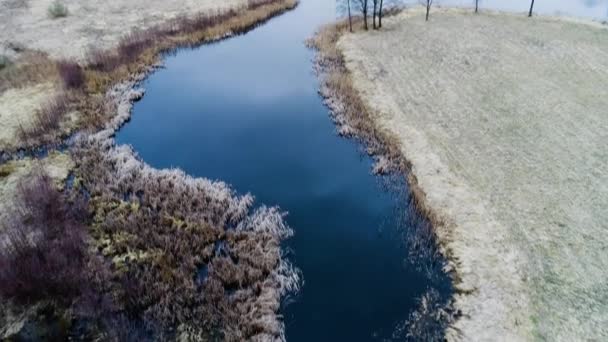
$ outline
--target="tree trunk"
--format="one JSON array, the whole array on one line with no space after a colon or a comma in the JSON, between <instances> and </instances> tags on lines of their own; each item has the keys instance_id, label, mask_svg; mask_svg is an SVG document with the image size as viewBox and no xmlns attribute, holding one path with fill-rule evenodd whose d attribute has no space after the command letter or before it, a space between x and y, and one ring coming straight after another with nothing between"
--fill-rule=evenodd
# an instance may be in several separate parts
<instances>
[{"instance_id":1,"label":"tree trunk","mask_svg":"<svg viewBox=\"0 0 608 342\"><path fill-rule=\"evenodd\" d=\"M479 0L476 0L475 3L475 13L478 13L478 4Z\"/></svg>"},{"instance_id":2,"label":"tree trunk","mask_svg":"<svg viewBox=\"0 0 608 342\"><path fill-rule=\"evenodd\" d=\"M379 13L378 17L379 21L378 26L380 29L382 26L382 22L383 6L383 0L380 0Z\"/></svg>"},{"instance_id":3,"label":"tree trunk","mask_svg":"<svg viewBox=\"0 0 608 342\"><path fill-rule=\"evenodd\" d=\"M431 3L430 0L427 0L426 11L426 21L430 20L429 19L429 15Z\"/></svg>"},{"instance_id":4,"label":"tree trunk","mask_svg":"<svg viewBox=\"0 0 608 342\"><path fill-rule=\"evenodd\" d=\"M376 20L377 0L373 0L373 29L377 29L376 22Z\"/></svg>"},{"instance_id":5,"label":"tree trunk","mask_svg":"<svg viewBox=\"0 0 608 342\"><path fill-rule=\"evenodd\" d=\"M534 0L532 0L531 3L530 9L529 11L529 15L527 16L532 17L533 12Z\"/></svg>"},{"instance_id":6,"label":"tree trunk","mask_svg":"<svg viewBox=\"0 0 608 342\"><path fill-rule=\"evenodd\" d=\"M368 5L367 1L368 0L364 1L363 18L364 16L364 29L367 30L368 30L368 14L367 5Z\"/></svg>"},{"instance_id":7,"label":"tree trunk","mask_svg":"<svg viewBox=\"0 0 608 342\"><path fill-rule=\"evenodd\" d=\"M347 0L348 11L349 25L349 30L351 33L353 32L352 27L352 20L351 13L350 0Z\"/></svg>"}]
</instances>

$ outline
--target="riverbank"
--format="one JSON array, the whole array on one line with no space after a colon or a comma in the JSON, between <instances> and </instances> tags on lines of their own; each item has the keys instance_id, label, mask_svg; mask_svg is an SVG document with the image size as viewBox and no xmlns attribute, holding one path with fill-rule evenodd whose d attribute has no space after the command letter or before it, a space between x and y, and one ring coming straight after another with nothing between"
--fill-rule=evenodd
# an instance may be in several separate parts
<instances>
[{"instance_id":1,"label":"riverbank","mask_svg":"<svg viewBox=\"0 0 608 342\"><path fill-rule=\"evenodd\" d=\"M38 322L39 308L51 309L61 317L59 335L86 338L101 336L109 338L153 336L197 339L221 336L228 340L259 339L284 339L284 325L278 314L281 297L299 286L298 274L282 256L279 243L292 234L277 208L254 208L252 195L238 196L224 183L192 178L176 170L157 170L145 165L130 148L114 146L113 134L129 118L132 103L142 97L144 92L133 88L159 63L162 54L181 47L191 47L244 33L272 17L295 7L297 1L248 1L242 6L219 12L194 13L127 35L113 49L94 52L85 62L55 61L44 52L23 50L14 63L0 70L2 105L12 110L0 112L15 131L1 134L7 144L0 147L10 161L3 164L0 180L4 203L14 202L15 210L7 211L11 219L1 221L4 248L1 254L4 307L0 319L2 336L9 338L48 331L47 321ZM28 184L45 184L47 178L37 175L67 164L60 158L45 158L34 172L21 172L19 150L39 147L52 148L73 132L79 133L66 151L75 165L60 170L73 173L69 187L58 194L50 189L42 194L41 205L51 198L61 207L51 213L23 201ZM63 251L52 249L42 240L22 245L13 230L30 229L35 236L46 236L45 225L29 227L28 215L38 217L43 224L50 218L85 228L87 238L53 233L52 245L72 244L70 251L82 257L54 258ZM48 263L67 259L80 270L78 282L68 270L57 276L40 271L27 294L8 286L16 282L33 280L20 262L36 265L36 260L22 259L23 248L39 250L38 255L49 253ZM41 110L31 111L38 106L23 98L39 99L33 92L44 93ZM70 295L58 300L53 291L64 290L69 282ZM61 281L55 288L45 288L45 276ZM15 298L41 298L36 303L24 302ZM54 263L49 269L66 269ZM72 204L85 202L86 209ZM87 245L78 244L79 239L87 240Z\"/></svg>"},{"instance_id":2,"label":"riverbank","mask_svg":"<svg viewBox=\"0 0 608 342\"><path fill-rule=\"evenodd\" d=\"M322 72L322 91L342 134L359 136L368 142L379 161L377 170L398 169L407 175L418 209L432 221L443 254L449 259L457 291L453 305L456 314L447 333L449 340L490 340L499 337L505 340L553 339L604 339L608 333L605 329L607 316L602 287L608 280L604 270L608 261L603 253L608 239L605 230L608 176L606 165L607 155L601 145L608 127L604 112L606 95L600 85L608 79L606 60L608 35L602 26L548 18L528 18L502 13L473 14L465 10L433 9L430 22L425 22L423 10L414 8L386 19L380 31L348 33L346 22L325 28L311 42L319 51L319 62Z\"/></svg>"}]
</instances>

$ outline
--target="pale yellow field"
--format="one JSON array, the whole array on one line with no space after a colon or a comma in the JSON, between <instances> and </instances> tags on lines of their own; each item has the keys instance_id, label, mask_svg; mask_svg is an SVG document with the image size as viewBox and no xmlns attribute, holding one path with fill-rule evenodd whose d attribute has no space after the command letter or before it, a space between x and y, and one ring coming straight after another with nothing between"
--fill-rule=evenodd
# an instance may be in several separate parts
<instances>
[{"instance_id":1,"label":"pale yellow field","mask_svg":"<svg viewBox=\"0 0 608 342\"><path fill-rule=\"evenodd\" d=\"M153 0L108 0L104 1L92 0L59 0L68 10L68 15L63 18L49 18L48 8L56 0L7 0L0 2L0 55L4 49L6 54L11 54L11 46L19 46L48 53L52 58L84 59L90 49L110 49L115 47L123 36L135 29L142 30L165 22L181 15L193 16L202 13L212 13L216 11L247 5L247 0L224 0L220 1L204 0L185 0L175 1Z\"/></svg>"},{"instance_id":2,"label":"pale yellow field","mask_svg":"<svg viewBox=\"0 0 608 342\"><path fill-rule=\"evenodd\" d=\"M608 340L608 86L608 30L597 24L587 24L558 19L536 17L532 19L510 14L488 13L476 15L459 10L435 10L427 23L420 9L412 9L385 20L383 30L345 34L339 42L356 87L369 106L377 111L376 123L399 138L402 152L413 165L413 171L426 195L427 204L447 223L437 229L462 281L456 285L463 292L456 297L456 305L464 314L448 332L450 339L475 340L519 340L542 339L553 341Z\"/></svg>"},{"instance_id":3,"label":"pale yellow field","mask_svg":"<svg viewBox=\"0 0 608 342\"><path fill-rule=\"evenodd\" d=\"M122 38L135 30L142 30L165 23L179 16L193 16L201 14L213 14L222 10L242 8L247 5L247 0L228 0L216 2L209 0L196 1L192 0L168 1L156 0L132 0L128 1L116 0L105 1L87 0L59 0L68 10L67 17L51 18L48 12L49 7L55 0L8 0L0 2L0 56L6 56L13 63L23 62L24 51L42 52L54 60L68 60L85 62L91 51L108 50L116 47ZM55 80L48 79L42 84L33 84L27 87L16 89L0 83L0 151L11 151L25 144L17 138L20 125L27 127L32 121L37 110L53 99L60 89Z\"/></svg>"}]
</instances>

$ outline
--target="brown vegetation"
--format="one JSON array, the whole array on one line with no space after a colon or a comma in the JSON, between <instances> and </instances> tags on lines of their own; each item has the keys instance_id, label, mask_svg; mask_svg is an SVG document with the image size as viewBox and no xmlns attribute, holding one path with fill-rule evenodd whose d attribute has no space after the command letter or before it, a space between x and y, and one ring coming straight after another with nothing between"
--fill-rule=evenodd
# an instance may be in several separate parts
<instances>
[{"instance_id":1,"label":"brown vegetation","mask_svg":"<svg viewBox=\"0 0 608 342\"><path fill-rule=\"evenodd\" d=\"M322 77L321 93L326 99L326 103L331 109L333 118L338 126L340 134L345 136L356 137L363 140L368 149L369 153L379 158L381 156L385 158L386 165L384 168L384 172L398 171L406 175L413 194L413 200L417 209L433 223L436 219L432 212L425 207L423 199L424 193L416 185L416 179L409 171L411 166L402 155L396 138L375 125L371 117L372 110L365 105L354 87L350 76L345 66L342 53L337 46L338 39L348 28L348 22L343 21L336 24L326 26L319 31L313 38L308 41L308 45L318 50L317 61ZM391 15L397 13L393 11Z\"/></svg>"},{"instance_id":2,"label":"brown vegetation","mask_svg":"<svg viewBox=\"0 0 608 342\"><path fill-rule=\"evenodd\" d=\"M111 118L99 115L104 106L100 100L113 84L128 80L134 75L146 74L152 66L157 64L162 53L181 47L191 47L202 43L224 38L229 35L242 34L270 18L296 6L297 0L251 0L245 8L212 13L201 14L191 17L179 17L168 23L142 31L135 31L125 36L115 50L94 50L89 52L88 64L83 66L71 61L54 62L42 53L24 51L18 63L14 63L0 70L0 92L13 88L17 88L45 81L50 81L56 84L62 83L64 87L70 94L62 97L70 100L65 107L78 112L80 117L77 126L58 130L65 112L60 115L55 111L62 107L62 102L58 99L44 106L38 113L32 129L20 133L21 138L28 137L24 141L28 147L57 142L56 140L77 128L98 129ZM83 90L76 94L73 90Z\"/></svg>"},{"instance_id":3,"label":"brown vegetation","mask_svg":"<svg viewBox=\"0 0 608 342\"><path fill-rule=\"evenodd\" d=\"M406 244L412 261L425 270L428 276L447 270L444 256L440 250L439 240L433 227L441 223L438 218L425 204L425 194L419 186L416 178L411 171L411 165L401 153L399 142L396 137L376 125L373 119L373 110L365 104L353 84L350 74L346 68L344 58L337 45L339 37L350 29L350 23L346 20L322 28L306 43L318 51L316 60L321 79L321 87L320 92L325 98L326 105L330 108L332 117L341 135L360 139L367 148L367 152L376 158L375 173L395 173L407 180L409 193L406 199L408 206L408 226L415 227L414 231L406 237ZM449 303L433 303L432 313L426 308L421 309L426 311L424 318L412 317L407 327L415 336L422 337L445 329L453 318L453 314L449 312ZM398 14L398 10L391 10L388 15ZM428 318L431 314L436 320L432 322ZM361 17L356 21L363 21ZM458 275L452 273L453 278Z\"/></svg>"},{"instance_id":4,"label":"brown vegetation","mask_svg":"<svg viewBox=\"0 0 608 342\"><path fill-rule=\"evenodd\" d=\"M72 99L74 95L67 93L62 93L47 103L37 111L31 123L25 128L23 125L19 133L21 141L28 146L35 146L44 143L50 143L56 141L58 137L60 124L61 124L72 103Z\"/></svg>"},{"instance_id":5,"label":"brown vegetation","mask_svg":"<svg viewBox=\"0 0 608 342\"><path fill-rule=\"evenodd\" d=\"M86 210L83 201L67 201L56 189L47 175L38 170L31 176L22 181L18 188L18 198L2 230L2 247L0 251L0 297L28 304L43 300L53 300L69 305L72 299L79 295L86 276L83 270L86 263L85 229L81 219Z\"/></svg>"},{"instance_id":6,"label":"brown vegetation","mask_svg":"<svg viewBox=\"0 0 608 342\"><path fill-rule=\"evenodd\" d=\"M158 61L160 54L182 46L190 46L245 32L272 16L294 7L298 2L291 0L251 0L244 9L175 20L167 25L129 34L114 51L91 52L91 63L83 67L71 62L48 63L41 57L44 67L39 71L28 63L18 66L26 75L16 72L0 73L12 85L20 85L51 77L63 83L66 93L39 110L33 129L22 129L22 137L30 143L44 141L41 137L56 136L66 111L77 110L85 114L81 119L81 127L106 130L90 136L83 136L72 150L76 163L74 188L54 199L59 207L71 196L89 198L86 213L75 222L89 226L86 243L80 240L75 245L81 250L91 244L84 254L69 259L79 267L65 266L65 270L80 270L85 277L73 291L71 334L80 338L99 338L114 340L152 338L163 340L180 337L199 340L220 339L229 341L283 339L284 328L278 312L281 296L298 287L298 275L282 257L280 242L292 234L276 208L263 208L252 211L252 196L237 197L225 184L190 178L180 171L152 169L138 160L129 148L114 146L111 135L128 116L131 102L142 94L115 85L124 82L133 87L132 77L139 79ZM16 292L6 291L6 297L17 301ZM8 255L5 262L17 265L17 260ZM14 238L22 246L13 250L22 250L26 240ZM32 302L47 298L30 296ZM130 93L125 103L121 98Z\"/></svg>"},{"instance_id":7,"label":"brown vegetation","mask_svg":"<svg viewBox=\"0 0 608 342\"><path fill-rule=\"evenodd\" d=\"M96 93L105 91L111 84L128 79L129 75L145 73L150 66L156 64L160 54L175 48L193 46L204 42L223 38L228 35L244 33L269 18L293 7L298 3L294 0L259 0L250 2L247 8L240 10L230 10L209 14L200 14L193 17L180 17L166 24L143 31L136 31L126 36L115 51L92 51L89 58L90 63L86 70L88 92Z\"/></svg>"},{"instance_id":8,"label":"brown vegetation","mask_svg":"<svg viewBox=\"0 0 608 342\"><path fill-rule=\"evenodd\" d=\"M20 88L29 85L40 83L47 81L56 81L58 78L56 63L48 58L45 54L37 52L25 51L19 60L7 65L6 67L0 69L0 93L12 88Z\"/></svg>"},{"instance_id":9,"label":"brown vegetation","mask_svg":"<svg viewBox=\"0 0 608 342\"><path fill-rule=\"evenodd\" d=\"M65 61L61 61L57 63L60 77L63 81L64 86L68 89L80 89L84 85L85 77L83 71L81 67L78 63Z\"/></svg>"},{"instance_id":10,"label":"brown vegetation","mask_svg":"<svg viewBox=\"0 0 608 342\"><path fill-rule=\"evenodd\" d=\"M282 258L279 242L292 233L282 222L282 214L275 209L261 208L250 214L251 196L237 197L223 184L188 177L183 172L175 170L156 171L135 158L127 147L107 147L105 139L90 138L81 142L74 154L78 163L79 187L91 195L91 209L94 213L91 234L95 248L111 266L111 280L121 313L141 321L146 326L158 326L162 332L175 332L178 327L186 328L183 334L207 337L217 335L232 341L263 337L276 339L282 337L283 327L276 315L281 295L297 286L297 275Z\"/></svg>"}]
</instances>

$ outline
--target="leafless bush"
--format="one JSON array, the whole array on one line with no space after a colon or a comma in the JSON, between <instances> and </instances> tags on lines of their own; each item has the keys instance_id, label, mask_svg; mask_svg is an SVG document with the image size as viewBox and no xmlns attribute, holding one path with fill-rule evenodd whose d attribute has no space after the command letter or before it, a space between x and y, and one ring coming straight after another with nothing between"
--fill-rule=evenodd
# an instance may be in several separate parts
<instances>
[{"instance_id":1,"label":"leafless bush","mask_svg":"<svg viewBox=\"0 0 608 342\"><path fill-rule=\"evenodd\" d=\"M156 40L161 38L163 34L161 31L153 28L145 31L136 31L129 34L120 41L118 48L118 53L121 64L125 64L132 63L146 48L151 46L154 42Z\"/></svg>"},{"instance_id":2,"label":"leafless bush","mask_svg":"<svg viewBox=\"0 0 608 342\"><path fill-rule=\"evenodd\" d=\"M110 72L117 68L120 64L120 58L115 54L110 51L106 50L91 50L88 57L89 61L89 67L94 70L105 72Z\"/></svg>"},{"instance_id":3,"label":"leafless bush","mask_svg":"<svg viewBox=\"0 0 608 342\"><path fill-rule=\"evenodd\" d=\"M85 80L85 76L81 66L78 63L65 61L60 61L57 65L60 77L63 81L65 87L69 89L79 89L83 87Z\"/></svg>"},{"instance_id":4,"label":"leafless bush","mask_svg":"<svg viewBox=\"0 0 608 342\"><path fill-rule=\"evenodd\" d=\"M71 102L68 94L62 94L57 96L52 100L44 105L37 111L33 121L27 128L22 126L19 133L21 140L30 144L38 144L52 140L57 136L57 132L64 117L69 108Z\"/></svg>"},{"instance_id":5,"label":"leafless bush","mask_svg":"<svg viewBox=\"0 0 608 342\"><path fill-rule=\"evenodd\" d=\"M85 265L86 255L83 227L77 219L84 207L83 203L71 203L68 207L48 176L39 171L18 185L19 197L15 209L10 213L11 217L5 222L0 253L0 296L6 299L11 299L19 303L31 303L44 299L68 303L79 294L85 279L83 269Z\"/></svg>"},{"instance_id":6,"label":"leafless bush","mask_svg":"<svg viewBox=\"0 0 608 342\"><path fill-rule=\"evenodd\" d=\"M413 341L445 341L445 330L454 317L455 313L448 309L448 304L449 300L445 298L436 289L430 288L419 300L418 309L412 313L406 322L404 327L405 335L405 339Z\"/></svg>"},{"instance_id":7,"label":"leafless bush","mask_svg":"<svg viewBox=\"0 0 608 342\"><path fill-rule=\"evenodd\" d=\"M1 70L9 66L11 63L10 59L6 56L2 55L0 55L0 70Z\"/></svg>"},{"instance_id":8,"label":"leafless bush","mask_svg":"<svg viewBox=\"0 0 608 342\"><path fill-rule=\"evenodd\" d=\"M62 3L56 0L49 6L47 11L49 16L49 17L53 19L66 17L69 13L68 8Z\"/></svg>"}]
</instances>

